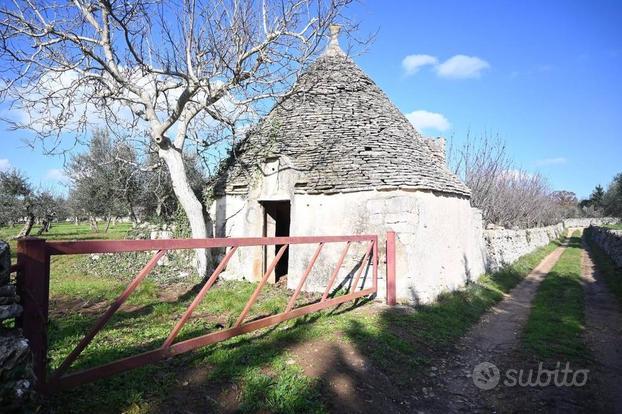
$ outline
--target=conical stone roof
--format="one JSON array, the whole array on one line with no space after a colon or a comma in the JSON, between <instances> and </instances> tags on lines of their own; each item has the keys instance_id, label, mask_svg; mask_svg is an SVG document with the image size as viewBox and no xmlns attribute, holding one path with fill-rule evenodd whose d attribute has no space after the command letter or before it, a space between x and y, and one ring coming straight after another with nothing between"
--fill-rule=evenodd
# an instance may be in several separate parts
<instances>
[{"instance_id":1,"label":"conical stone roof","mask_svg":"<svg viewBox=\"0 0 622 414\"><path fill-rule=\"evenodd\" d=\"M290 95L276 106L246 137L234 151L224 167L215 186L216 193L246 193L257 170L269 159L286 157L294 169L300 171L302 178L295 185L295 193L329 193L374 190L407 189L412 190L429 190L466 196L470 196L470 189L449 171L444 162L435 155L425 140L376 84L342 51L331 44L323 56L319 57L300 78Z\"/></svg>"}]
</instances>

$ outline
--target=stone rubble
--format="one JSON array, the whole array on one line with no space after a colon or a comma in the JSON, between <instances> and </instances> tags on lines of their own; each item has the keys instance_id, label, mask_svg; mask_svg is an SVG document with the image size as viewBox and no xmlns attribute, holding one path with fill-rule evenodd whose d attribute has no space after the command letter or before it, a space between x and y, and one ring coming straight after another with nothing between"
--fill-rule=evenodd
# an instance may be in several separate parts
<instances>
[{"instance_id":1,"label":"stone rubble","mask_svg":"<svg viewBox=\"0 0 622 414\"><path fill-rule=\"evenodd\" d=\"M0 241L0 407L2 412L28 412L28 408L33 399L33 393L32 388L34 377L32 369L32 357L27 341L23 336L20 329L14 327L14 319L20 316L23 310L18 297L15 286L11 284L10 271L11 258L9 245L5 241Z\"/></svg>"}]
</instances>

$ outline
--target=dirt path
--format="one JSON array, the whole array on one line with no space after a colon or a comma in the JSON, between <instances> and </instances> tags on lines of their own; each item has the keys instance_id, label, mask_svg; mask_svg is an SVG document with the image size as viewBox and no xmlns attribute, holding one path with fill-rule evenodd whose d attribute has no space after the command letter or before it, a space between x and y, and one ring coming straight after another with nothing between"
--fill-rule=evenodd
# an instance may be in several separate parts
<instances>
[{"instance_id":1,"label":"dirt path","mask_svg":"<svg viewBox=\"0 0 622 414\"><path fill-rule=\"evenodd\" d=\"M473 372L475 367L482 363L489 363L502 367L505 363L504 357L518 347L522 329L528 318L532 302L539 285L558 260L565 249L565 245L557 249L548 256L518 285L507 295L505 299L485 315L457 345L457 352L441 366L438 377L440 382L434 389L434 398L429 399L423 410L427 412L490 412L489 395L499 378L499 370L489 365L484 367L475 378L480 387L474 384Z\"/></svg>"},{"instance_id":2,"label":"dirt path","mask_svg":"<svg viewBox=\"0 0 622 414\"><path fill-rule=\"evenodd\" d=\"M375 367L359 349L344 341L325 341L321 339L300 345L289 350L294 361L302 367L306 375L322 380L322 391L327 397L329 412L374 413L378 412L395 413L421 412L426 413L493 412L499 404L495 399L497 394L503 397L503 390L487 391L475 386L472 377L474 367L483 362L497 363L502 370L508 364L507 357L519 348L520 334L529 316L531 304L539 285L561 256L566 246L562 245L548 256L496 306L483 317L458 344L456 350L441 353L430 362L430 371L413 373L414 380L410 393L395 387L391 378ZM514 360L510 363L519 364L523 361ZM513 405L519 401L505 401Z\"/></svg>"},{"instance_id":3,"label":"dirt path","mask_svg":"<svg viewBox=\"0 0 622 414\"><path fill-rule=\"evenodd\" d=\"M586 333L585 338L595 360L594 368L595 372L591 377L598 384L594 389L598 394L597 402L599 406L597 412L622 412L622 311L617 300L610 292L605 284L603 277L596 269L588 251L584 246L582 261L582 273L584 282L586 318Z\"/></svg>"}]
</instances>

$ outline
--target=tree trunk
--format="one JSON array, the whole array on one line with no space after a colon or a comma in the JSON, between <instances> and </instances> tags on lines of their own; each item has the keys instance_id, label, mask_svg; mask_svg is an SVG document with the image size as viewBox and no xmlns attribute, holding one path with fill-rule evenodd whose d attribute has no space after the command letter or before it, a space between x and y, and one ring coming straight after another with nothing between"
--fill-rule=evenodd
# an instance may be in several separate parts
<instances>
[{"instance_id":1,"label":"tree trunk","mask_svg":"<svg viewBox=\"0 0 622 414\"><path fill-rule=\"evenodd\" d=\"M130 216L131 219L133 223L138 223L138 220L134 210L134 207L133 202L129 193L129 191L126 195L126 200L128 204L128 208Z\"/></svg>"},{"instance_id":2,"label":"tree trunk","mask_svg":"<svg viewBox=\"0 0 622 414\"><path fill-rule=\"evenodd\" d=\"M25 237L29 235L31 231L34 224L35 218L34 214L32 212L28 212L27 215L26 221L20 232L16 237L17 238Z\"/></svg>"},{"instance_id":3,"label":"tree trunk","mask_svg":"<svg viewBox=\"0 0 622 414\"><path fill-rule=\"evenodd\" d=\"M184 211L189 221L192 237L196 239L208 238L208 232L203 207L201 203L196 196L191 187L185 170L184 163L181 153L173 148L160 148L159 155L166 163L170 174L174 192L180 205ZM207 271L209 252L205 249L196 249L196 265L197 271L201 277L205 276Z\"/></svg>"},{"instance_id":4,"label":"tree trunk","mask_svg":"<svg viewBox=\"0 0 622 414\"><path fill-rule=\"evenodd\" d=\"M39 236L43 234L45 232L49 232L51 218L50 217L46 215L46 216L42 221L42 225L38 232L37 231L37 236Z\"/></svg>"},{"instance_id":5,"label":"tree trunk","mask_svg":"<svg viewBox=\"0 0 622 414\"><path fill-rule=\"evenodd\" d=\"M106 226L104 232L105 233L107 233L109 230L112 218L111 216L108 216Z\"/></svg>"},{"instance_id":6,"label":"tree trunk","mask_svg":"<svg viewBox=\"0 0 622 414\"><path fill-rule=\"evenodd\" d=\"M98 234L99 230L96 217L91 216L89 217L91 230Z\"/></svg>"},{"instance_id":7,"label":"tree trunk","mask_svg":"<svg viewBox=\"0 0 622 414\"><path fill-rule=\"evenodd\" d=\"M157 217L162 217L165 213L165 207L166 203L170 196L168 195L164 195L160 196L159 194L154 194L157 200L156 203L156 210L155 212Z\"/></svg>"}]
</instances>

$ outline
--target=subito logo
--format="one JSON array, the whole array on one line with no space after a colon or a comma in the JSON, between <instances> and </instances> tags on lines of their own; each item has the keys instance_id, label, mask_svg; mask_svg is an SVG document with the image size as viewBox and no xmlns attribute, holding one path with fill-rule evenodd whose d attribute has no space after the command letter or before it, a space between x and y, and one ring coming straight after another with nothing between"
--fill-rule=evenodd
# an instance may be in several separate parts
<instances>
[{"instance_id":1,"label":"subito logo","mask_svg":"<svg viewBox=\"0 0 622 414\"><path fill-rule=\"evenodd\" d=\"M500 371L497 366L489 362L483 362L474 367L472 375L472 379L475 386L482 390L490 390L496 387L500 380Z\"/></svg>"}]
</instances>

